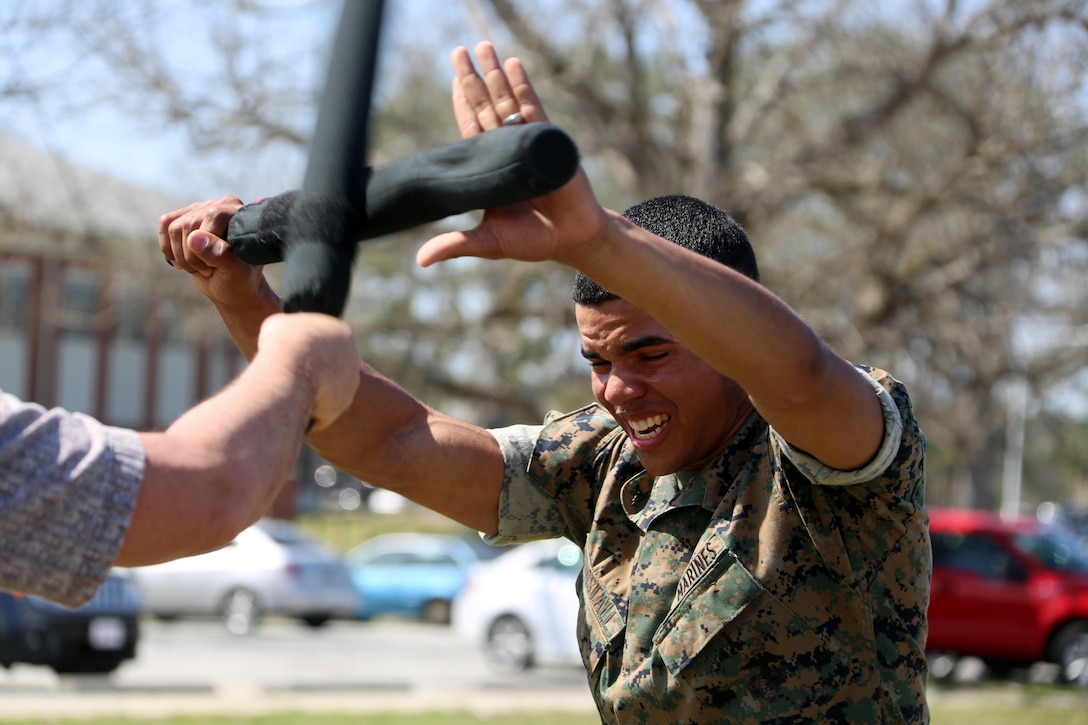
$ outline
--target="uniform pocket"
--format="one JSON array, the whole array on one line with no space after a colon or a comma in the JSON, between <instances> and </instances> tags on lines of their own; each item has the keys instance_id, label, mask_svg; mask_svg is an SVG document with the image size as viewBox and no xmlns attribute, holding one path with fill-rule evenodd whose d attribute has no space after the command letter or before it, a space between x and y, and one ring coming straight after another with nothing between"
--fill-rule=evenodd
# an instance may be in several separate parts
<instances>
[{"instance_id":1,"label":"uniform pocket","mask_svg":"<svg viewBox=\"0 0 1088 725\"><path fill-rule=\"evenodd\" d=\"M671 675L676 677L726 625L738 618L764 590L729 551L722 550L715 562L704 570L679 593L682 599L662 623L654 637L654 645Z\"/></svg>"},{"instance_id":2,"label":"uniform pocket","mask_svg":"<svg viewBox=\"0 0 1088 725\"><path fill-rule=\"evenodd\" d=\"M705 569L692 584L680 593L682 598L655 634L654 646L670 674L677 678L717 637L723 641L714 645L715 654L706 674L716 679L727 674L722 668L735 669L734 674L743 678L785 675L799 652L812 652L824 648L823 640L781 602L771 595L730 551L724 549L714 563Z\"/></svg>"}]
</instances>

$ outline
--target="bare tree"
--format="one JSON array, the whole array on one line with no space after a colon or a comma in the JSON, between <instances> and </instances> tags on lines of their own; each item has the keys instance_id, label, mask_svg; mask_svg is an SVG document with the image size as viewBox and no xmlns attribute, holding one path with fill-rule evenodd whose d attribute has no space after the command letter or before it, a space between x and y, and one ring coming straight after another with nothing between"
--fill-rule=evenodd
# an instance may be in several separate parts
<instances>
[{"instance_id":1,"label":"bare tree","mask_svg":"<svg viewBox=\"0 0 1088 725\"><path fill-rule=\"evenodd\" d=\"M701 196L732 212L747 228L757 247L766 282L850 359L886 367L910 386L929 442L932 499L994 506L1004 449L1009 383L1024 379L1038 397L1062 384L1083 365L1083 348L1061 344L1068 331L1088 324L1085 76L1088 12L1081 0L905 0L887 4L853 0L586 0L464 0L461 6L423 2L430 22L399 28L383 51L380 107L374 130L374 163L454 139L444 58L469 23L526 62L555 121L573 133L602 201L618 209L654 194L680 192ZM183 25L174 3L73 3L46 32L64 35L79 62L59 80L83 79L71 102L115 104L155 123L184 127L198 150L229 149L237 164L274 144L305 153L330 27L300 20L335 17L335 3L201 2ZM487 423L537 417L543 408L573 404L589 393L578 362L567 293L570 271L554 266L462 262L422 271L413 266L410 247L434 231L423 230L363 246L348 316L358 329L371 360L428 400ZM174 43L196 44L206 55L199 67L179 66ZM9 98L36 88L12 74L0 78Z\"/></svg>"},{"instance_id":2,"label":"bare tree","mask_svg":"<svg viewBox=\"0 0 1088 725\"><path fill-rule=\"evenodd\" d=\"M545 95L577 131L584 153L603 160L624 196L633 199L667 191L692 193L715 201L743 221L756 243L769 285L794 305L847 357L888 367L909 383L931 445L930 476L935 498L986 505L996 503L1006 424L1004 390L1011 378L1025 377L1035 391L1046 391L1083 365L1083 350L1047 345L1036 335L1084 324L1087 307L1084 78L1088 10L1080 3L1059 0L1024 2L878 4L858 2L627 1L528 5L504 0L480 0L512 36L531 67L547 79ZM544 15L582 26L556 35Z\"/></svg>"}]
</instances>

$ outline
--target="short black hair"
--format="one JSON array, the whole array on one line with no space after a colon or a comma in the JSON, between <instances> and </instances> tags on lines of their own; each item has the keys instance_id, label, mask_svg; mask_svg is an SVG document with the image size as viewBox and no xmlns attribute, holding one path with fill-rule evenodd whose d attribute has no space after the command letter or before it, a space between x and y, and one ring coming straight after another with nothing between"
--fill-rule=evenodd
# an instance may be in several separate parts
<instances>
[{"instance_id":1,"label":"short black hair","mask_svg":"<svg viewBox=\"0 0 1088 725\"><path fill-rule=\"evenodd\" d=\"M753 248L743 228L726 212L702 200L687 195L667 195L653 198L633 206L623 212L623 216L635 224L659 236L729 267L754 280L759 281L759 273ZM618 295L604 289L579 271L575 276L573 298L575 303L591 306L617 299Z\"/></svg>"}]
</instances>

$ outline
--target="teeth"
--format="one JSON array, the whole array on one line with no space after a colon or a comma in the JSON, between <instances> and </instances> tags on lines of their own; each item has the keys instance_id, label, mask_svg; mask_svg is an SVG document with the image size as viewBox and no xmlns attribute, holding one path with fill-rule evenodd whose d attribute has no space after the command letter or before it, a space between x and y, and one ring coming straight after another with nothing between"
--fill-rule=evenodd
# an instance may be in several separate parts
<instances>
[{"instance_id":1,"label":"teeth","mask_svg":"<svg viewBox=\"0 0 1088 725\"><path fill-rule=\"evenodd\" d=\"M669 416L661 414L649 418L637 421L631 420L630 423L634 437L641 439L647 439L653 437L661 425L669 420Z\"/></svg>"}]
</instances>

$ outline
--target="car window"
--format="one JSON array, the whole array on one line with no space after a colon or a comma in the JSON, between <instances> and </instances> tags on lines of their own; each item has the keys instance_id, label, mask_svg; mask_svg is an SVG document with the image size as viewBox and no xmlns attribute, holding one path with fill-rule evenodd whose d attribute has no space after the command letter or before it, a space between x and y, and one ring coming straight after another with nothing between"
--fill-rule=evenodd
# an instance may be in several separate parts
<instances>
[{"instance_id":1,"label":"car window","mask_svg":"<svg viewBox=\"0 0 1088 725\"><path fill-rule=\"evenodd\" d=\"M1020 533L1015 535L1013 541L1018 550L1036 559L1046 568L1055 571L1088 572L1088 556L1079 540L1058 530L1046 530L1036 534Z\"/></svg>"},{"instance_id":2,"label":"car window","mask_svg":"<svg viewBox=\"0 0 1088 725\"><path fill-rule=\"evenodd\" d=\"M1012 558L999 544L985 535L977 534L958 534L931 533L934 565L970 571L984 578L999 579L1007 577Z\"/></svg>"}]
</instances>

